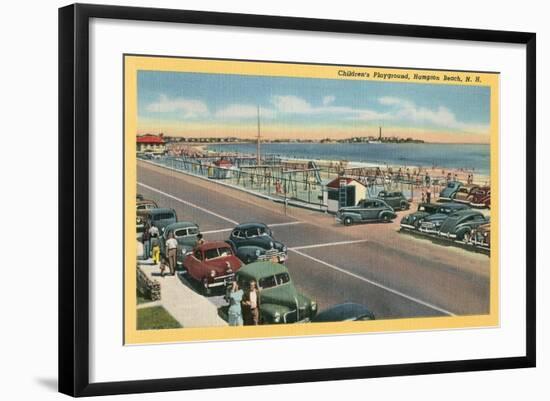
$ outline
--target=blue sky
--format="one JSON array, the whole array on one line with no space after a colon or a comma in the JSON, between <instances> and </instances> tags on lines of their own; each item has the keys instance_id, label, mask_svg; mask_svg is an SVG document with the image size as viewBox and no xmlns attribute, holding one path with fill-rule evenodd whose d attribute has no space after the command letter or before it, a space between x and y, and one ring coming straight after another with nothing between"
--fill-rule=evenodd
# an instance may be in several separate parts
<instances>
[{"instance_id":1,"label":"blue sky","mask_svg":"<svg viewBox=\"0 0 550 401\"><path fill-rule=\"evenodd\" d=\"M337 79L317 79L172 72L138 71L138 123L145 131L156 127L168 133L178 125L180 134L185 133L185 127L195 134L202 125L223 135L225 127L232 127L231 132L236 132L236 127L243 127L243 137L255 123L258 104L261 110L261 124L269 131L300 128L308 129L308 135L325 137L331 129L361 130L382 125L386 132L406 133L415 136L420 136L424 133L445 135L448 142L453 140L449 135L455 135L458 142L473 136L487 139L490 120L490 91L488 87L432 84L380 82Z\"/></svg>"}]
</instances>

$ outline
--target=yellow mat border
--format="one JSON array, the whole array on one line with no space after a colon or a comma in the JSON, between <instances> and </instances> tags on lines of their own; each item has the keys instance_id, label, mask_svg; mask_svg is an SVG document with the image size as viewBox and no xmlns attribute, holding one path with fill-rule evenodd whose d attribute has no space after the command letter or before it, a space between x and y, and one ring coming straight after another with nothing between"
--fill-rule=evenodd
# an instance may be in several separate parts
<instances>
[{"instance_id":1,"label":"yellow mat border","mask_svg":"<svg viewBox=\"0 0 550 401\"><path fill-rule=\"evenodd\" d=\"M124 55L124 233L124 344L148 344L257 338L291 337L409 331L494 327L499 326L499 219L499 73L466 72L374 67L344 66L256 61L226 60L156 56ZM457 85L455 81L443 81L444 75L460 76L462 81L459 85L486 86L490 88L490 122L491 212L490 303L490 313L486 315L396 319L371 321L258 326L190 328L158 330L137 330L136 267L136 250L135 229L136 209L135 205L136 187L137 77L139 70L290 77L359 80L445 85ZM438 76L441 80L427 81L394 77L386 79L375 77L375 72L382 74L401 74ZM351 71L359 75L349 76L342 75L341 71Z\"/></svg>"}]
</instances>

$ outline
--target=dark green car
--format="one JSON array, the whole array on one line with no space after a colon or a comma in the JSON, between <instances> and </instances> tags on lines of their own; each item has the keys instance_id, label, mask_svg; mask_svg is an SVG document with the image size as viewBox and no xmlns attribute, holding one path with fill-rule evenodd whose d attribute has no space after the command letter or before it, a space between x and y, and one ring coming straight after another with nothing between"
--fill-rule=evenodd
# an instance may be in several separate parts
<instances>
[{"instance_id":1,"label":"dark green car","mask_svg":"<svg viewBox=\"0 0 550 401\"><path fill-rule=\"evenodd\" d=\"M402 192L398 191L392 191L394 192L386 191L379 191L377 198L383 200L390 206L395 210L408 210L410 206L409 201L405 197Z\"/></svg>"},{"instance_id":2,"label":"dark green car","mask_svg":"<svg viewBox=\"0 0 550 401\"><path fill-rule=\"evenodd\" d=\"M293 283L285 265L280 264L268 261L261 261L252 263L244 266L237 272L236 279L242 289L248 289L252 280L256 281L259 293L260 323L265 324L293 323L300 322L307 322L317 314L317 303L302 294L298 293Z\"/></svg>"},{"instance_id":3,"label":"dark green car","mask_svg":"<svg viewBox=\"0 0 550 401\"><path fill-rule=\"evenodd\" d=\"M160 237L160 247L161 255L166 256L166 241L171 233L178 242L177 253L177 266L183 266L183 260L188 252L192 251L197 243L200 231L198 225L192 222L182 221L170 224L165 227Z\"/></svg>"}]
</instances>

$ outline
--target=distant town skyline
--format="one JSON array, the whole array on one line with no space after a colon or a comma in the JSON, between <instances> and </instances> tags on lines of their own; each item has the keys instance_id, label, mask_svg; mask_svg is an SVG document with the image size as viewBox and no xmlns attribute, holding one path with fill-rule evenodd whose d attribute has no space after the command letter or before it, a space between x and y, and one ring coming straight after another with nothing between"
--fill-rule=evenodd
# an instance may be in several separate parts
<instances>
[{"instance_id":1,"label":"distant town skyline","mask_svg":"<svg viewBox=\"0 0 550 401\"><path fill-rule=\"evenodd\" d=\"M257 135L257 121L259 108L262 137L273 140L316 139L330 138L335 140L353 137L377 136L381 126L385 137L413 138L429 142L456 143L489 143L490 109L490 92L489 87L408 83L396 83L334 79L321 79L148 71L138 71L138 134L161 132L171 136L202 137L232 137L251 139Z\"/></svg>"}]
</instances>

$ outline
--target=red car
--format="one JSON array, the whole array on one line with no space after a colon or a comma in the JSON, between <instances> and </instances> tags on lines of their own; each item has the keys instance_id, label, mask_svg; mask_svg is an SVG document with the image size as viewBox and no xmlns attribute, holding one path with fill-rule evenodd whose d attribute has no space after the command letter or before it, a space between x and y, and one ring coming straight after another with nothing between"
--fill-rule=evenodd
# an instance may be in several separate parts
<instances>
[{"instance_id":1,"label":"red car","mask_svg":"<svg viewBox=\"0 0 550 401\"><path fill-rule=\"evenodd\" d=\"M476 207L485 207L490 208L491 198L491 192L489 186L483 186L485 187L480 187L473 190L471 194L469 195L468 200L471 206Z\"/></svg>"},{"instance_id":2,"label":"red car","mask_svg":"<svg viewBox=\"0 0 550 401\"><path fill-rule=\"evenodd\" d=\"M233 281L235 273L241 268L242 262L234 254L229 244L221 241L209 241L195 247L192 252L186 255L183 261L183 265L190 277L202 284L201 288L206 295L210 294L212 288L225 286Z\"/></svg>"}]
</instances>

